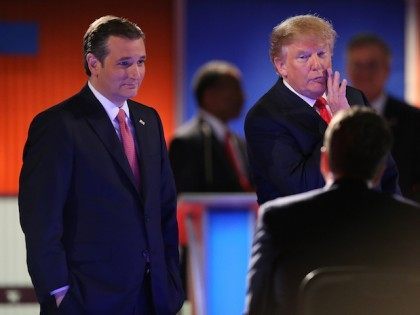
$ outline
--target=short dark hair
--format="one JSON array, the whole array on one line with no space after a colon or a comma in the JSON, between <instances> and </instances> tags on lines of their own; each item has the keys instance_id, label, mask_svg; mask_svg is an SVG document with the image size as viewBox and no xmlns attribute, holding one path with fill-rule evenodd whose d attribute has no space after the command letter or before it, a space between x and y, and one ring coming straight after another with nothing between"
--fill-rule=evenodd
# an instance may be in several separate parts
<instances>
[{"instance_id":1,"label":"short dark hair","mask_svg":"<svg viewBox=\"0 0 420 315\"><path fill-rule=\"evenodd\" d=\"M90 25L83 38L84 60L84 66L86 74L89 76L91 75L86 58L87 54L91 53L102 63L109 52L107 45L107 41L110 36L115 36L133 39L145 38L145 35L141 29L134 23L126 19L110 15L108 15L97 19Z\"/></svg>"},{"instance_id":2,"label":"short dark hair","mask_svg":"<svg viewBox=\"0 0 420 315\"><path fill-rule=\"evenodd\" d=\"M195 74L193 80L192 84L194 93L199 106L202 107L202 101L204 93L206 90L217 85L221 79L227 77L231 77L237 79L239 82L241 78L241 73L239 69L234 65L228 62L220 60L213 60L206 63L199 68Z\"/></svg>"},{"instance_id":3,"label":"short dark hair","mask_svg":"<svg viewBox=\"0 0 420 315\"><path fill-rule=\"evenodd\" d=\"M372 179L376 174L379 168L386 158L392 146L392 135L388 125L385 120L381 117L371 108L358 106L354 106L349 109L338 113L331 121L326 131L324 139L324 145L329 155L329 163L332 172L342 176L368 180Z\"/></svg>"},{"instance_id":4,"label":"short dark hair","mask_svg":"<svg viewBox=\"0 0 420 315\"><path fill-rule=\"evenodd\" d=\"M351 51L352 49L369 46L374 46L379 47L384 54L389 58L391 58L392 54L391 50L388 45L382 38L375 34L371 33L360 33L355 35L349 40L349 41L347 45L347 51Z\"/></svg>"}]
</instances>

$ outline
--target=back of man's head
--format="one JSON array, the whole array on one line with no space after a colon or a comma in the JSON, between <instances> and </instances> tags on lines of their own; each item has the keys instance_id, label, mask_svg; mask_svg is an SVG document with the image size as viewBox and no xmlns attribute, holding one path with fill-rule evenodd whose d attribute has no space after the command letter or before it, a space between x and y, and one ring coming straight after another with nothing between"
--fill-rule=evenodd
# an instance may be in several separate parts
<instances>
[{"instance_id":1,"label":"back of man's head","mask_svg":"<svg viewBox=\"0 0 420 315\"><path fill-rule=\"evenodd\" d=\"M365 107L354 106L347 110L339 112L331 121L326 131L324 139L324 148L328 154L328 158L330 170L335 177L348 178L352 178L364 180L372 180L381 168L392 145L392 134L385 120L378 115L374 110Z\"/></svg>"}]
</instances>

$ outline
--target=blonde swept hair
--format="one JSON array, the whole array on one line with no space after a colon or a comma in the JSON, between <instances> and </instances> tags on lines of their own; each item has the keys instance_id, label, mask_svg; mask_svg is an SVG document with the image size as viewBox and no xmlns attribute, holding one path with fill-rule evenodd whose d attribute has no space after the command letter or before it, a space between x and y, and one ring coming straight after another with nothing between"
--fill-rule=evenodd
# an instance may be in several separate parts
<instances>
[{"instance_id":1,"label":"blonde swept hair","mask_svg":"<svg viewBox=\"0 0 420 315\"><path fill-rule=\"evenodd\" d=\"M270 43L269 52L272 63L274 64L274 58L277 57L283 56L285 46L289 45L302 36L312 36L329 44L331 52L332 54L337 34L330 22L325 19L315 15L309 14L305 15L299 15L287 18L273 28L270 39Z\"/></svg>"}]
</instances>

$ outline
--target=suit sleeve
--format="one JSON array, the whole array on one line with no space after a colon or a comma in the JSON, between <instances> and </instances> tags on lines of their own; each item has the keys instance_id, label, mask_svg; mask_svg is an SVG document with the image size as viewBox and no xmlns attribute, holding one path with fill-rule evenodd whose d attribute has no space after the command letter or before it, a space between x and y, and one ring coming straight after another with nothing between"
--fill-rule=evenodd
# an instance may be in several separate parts
<instances>
[{"instance_id":1,"label":"suit sleeve","mask_svg":"<svg viewBox=\"0 0 420 315\"><path fill-rule=\"evenodd\" d=\"M173 172L178 193L189 192L202 191L203 187L200 181L200 176L196 176L200 173L198 164L200 158L198 153L194 150L194 146L191 141L190 141L175 137L171 142L169 148L169 156Z\"/></svg>"},{"instance_id":2,"label":"suit sleeve","mask_svg":"<svg viewBox=\"0 0 420 315\"><path fill-rule=\"evenodd\" d=\"M72 169L72 144L69 131L58 113L49 111L39 115L34 119L30 127L27 141L25 145L23 157L23 165L20 176L19 201L20 221L25 237L27 252L27 259L28 269L38 298L41 303L49 297L51 291L69 284L66 256L61 240L63 232L63 215Z\"/></svg>"},{"instance_id":3,"label":"suit sleeve","mask_svg":"<svg viewBox=\"0 0 420 315\"><path fill-rule=\"evenodd\" d=\"M258 221L254 238L250 263L247 279L247 291L244 315L266 315L277 314L278 306L277 308L274 283L276 260L279 254L279 249L273 242L273 240L268 228L263 222L262 218L264 211L260 211L260 215Z\"/></svg>"},{"instance_id":4,"label":"suit sleeve","mask_svg":"<svg viewBox=\"0 0 420 315\"><path fill-rule=\"evenodd\" d=\"M161 184L161 210L162 214L161 221L162 236L164 241L166 262L168 270L177 289L174 294L180 295L172 297L174 301L179 301L178 310L181 306L184 298L183 293L180 275L179 254L178 245L179 247L179 239L177 218L176 211L176 190L172 170L170 164L163 132L162 124L157 113L156 114L158 118L161 138L161 150L162 154L161 159L162 163Z\"/></svg>"},{"instance_id":5,"label":"suit sleeve","mask_svg":"<svg viewBox=\"0 0 420 315\"><path fill-rule=\"evenodd\" d=\"M271 118L267 112L253 112L248 114L245 123L245 132L248 148L248 156L260 204L277 197L290 195L321 187L325 184L319 169L320 153L320 149L322 145L322 138L321 136L313 146L303 150L295 137L287 127L284 122Z\"/></svg>"}]
</instances>

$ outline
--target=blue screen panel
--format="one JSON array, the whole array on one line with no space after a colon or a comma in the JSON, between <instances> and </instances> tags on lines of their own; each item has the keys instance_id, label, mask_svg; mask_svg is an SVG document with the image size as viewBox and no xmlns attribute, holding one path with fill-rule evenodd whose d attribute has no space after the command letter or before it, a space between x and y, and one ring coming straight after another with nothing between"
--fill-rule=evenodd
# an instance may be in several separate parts
<instances>
[{"instance_id":1,"label":"blue screen panel","mask_svg":"<svg viewBox=\"0 0 420 315\"><path fill-rule=\"evenodd\" d=\"M204 233L207 245L205 249L206 261L206 314L211 315L234 314L241 314L243 311L246 292L246 278L254 229L254 220L255 216L254 212L247 209L224 210L219 208L217 209L209 209L206 214Z\"/></svg>"},{"instance_id":2,"label":"blue screen panel","mask_svg":"<svg viewBox=\"0 0 420 315\"><path fill-rule=\"evenodd\" d=\"M38 53L39 33L39 28L37 23L33 22L0 22L0 54L25 54L32 55Z\"/></svg>"}]
</instances>

